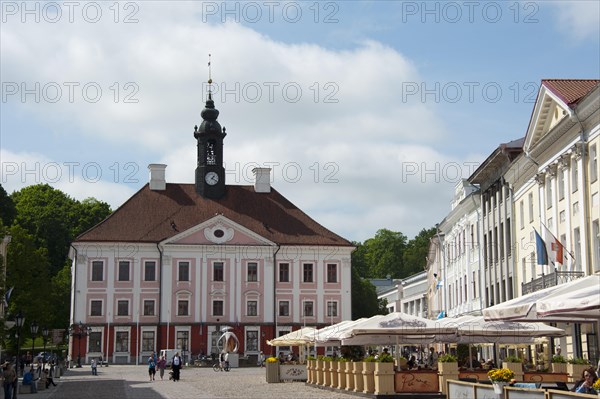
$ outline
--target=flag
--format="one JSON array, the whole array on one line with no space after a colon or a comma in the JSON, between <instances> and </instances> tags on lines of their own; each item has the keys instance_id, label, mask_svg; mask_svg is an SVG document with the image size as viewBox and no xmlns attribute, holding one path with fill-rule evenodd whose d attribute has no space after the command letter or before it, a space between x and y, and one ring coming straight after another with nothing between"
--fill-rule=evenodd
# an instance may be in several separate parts
<instances>
[{"instance_id":1,"label":"flag","mask_svg":"<svg viewBox=\"0 0 600 399\"><path fill-rule=\"evenodd\" d=\"M443 284L444 284L444 280L442 279L441 279L437 282L436 287L436 289L442 288Z\"/></svg>"},{"instance_id":2,"label":"flag","mask_svg":"<svg viewBox=\"0 0 600 399\"><path fill-rule=\"evenodd\" d=\"M558 264L565 265L568 260L567 253L574 259L574 257L566 250L564 246L550 231L542 222L541 226L544 233L545 240L549 263L550 262L555 265Z\"/></svg>"},{"instance_id":3,"label":"flag","mask_svg":"<svg viewBox=\"0 0 600 399\"><path fill-rule=\"evenodd\" d=\"M12 287L8 289L5 294L4 303L5 307L8 307L8 303L10 299L10 297L14 288L15 287Z\"/></svg>"},{"instance_id":4,"label":"flag","mask_svg":"<svg viewBox=\"0 0 600 399\"><path fill-rule=\"evenodd\" d=\"M548 257L547 246L546 244L537 231L537 230L534 229L536 241L536 245L537 263L539 265L548 265Z\"/></svg>"}]
</instances>

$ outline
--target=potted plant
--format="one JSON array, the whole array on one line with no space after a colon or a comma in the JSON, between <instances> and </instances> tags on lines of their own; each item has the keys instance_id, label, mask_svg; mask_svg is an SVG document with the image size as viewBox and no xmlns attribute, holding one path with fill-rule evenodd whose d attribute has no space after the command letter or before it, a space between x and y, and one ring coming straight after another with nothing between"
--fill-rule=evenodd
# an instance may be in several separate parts
<instances>
[{"instance_id":1,"label":"potted plant","mask_svg":"<svg viewBox=\"0 0 600 399\"><path fill-rule=\"evenodd\" d=\"M407 364L407 360L406 358L401 356L401 357L398 358L398 370L407 370L408 368Z\"/></svg>"},{"instance_id":2,"label":"potted plant","mask_svg":"<svg viewBox=\"0 0 600 399\"><path fill-rule=\"evenodd\" d=\"M551 360L552 372L555 373L567 373L567 361L563 356L559 355L554 355Z\"/></svg>"},{"instance_id":3,"label":"potted plant","mask_svg":"<svg viewBox=\"0 0 600 399\"><path fill-rule=\"evenodd\" d=\"M598 394L598 398L600 399L600 378L593 383L592 388L594 388Z\"/></svg>"},{"instance_id":4,"label":"potted plant","mask_svg":"<svg viewBox=\"0 0 600 399\"><path fill-rule=\"evenodd\" d=\"M498 369L493 369L488 372L488 377L492 382L496 394L502 394L505 386L515 377L515 373L511 370L507 368L502 368Z\"/></svg>"},{"instance_id":5,"label":"potted plant","mask_svg":"<svg viewBox=\"0 0 600 399\"><path fill-rule=\"evenodd\" d=\"M522 372L523 370L523 360L516 356L510 355L505 358L503 362L503 368L506 368L512 370L516 372Z\"/></svg>"},{"instance_id":6,"label":"potted plant","mask_svg":"<svg viewBox=\"0 0 600 399\"><path fill-rule=\"evenodd\" d=\"M394 369L394 359L389 353L383 353L376 359L374 377L374 393L377 395L390 395L395 393L394 378L395 374Z\"/></svg>"},{"instance_id":7,"label":"potted plant","mask_svg":"<svg viewBox=\"0 0 600 399\"><path fill-rule=\"evenodd\" d=\"M453 355L449 354L445 354L438 357L438 368L439 372L443 374L454 373L458 374L458 366L457 357Z\"/></svg>"},{"instance_id":8,"label":"potted plant","mask_svg":"<svg viewBox=\"0 0 600 399\"><path fill-rule=\"evenodd\" d=\"M279 360L275 357L270 357L266 359L266 382L269 383L276 383L280 382L279 375Z\"/></svg>"},{"instance_id":9,"label":"potted plant","mask_svg":"<svg viewBox=\"0 0 600 399\"><path fill-rule=\"evenodd\" d=\"M568 362L567 367L567 372L570 376L570 382L576 381L580 379L582 375L584 370L590 366L589 361L584 358L579 357L575 358L570 358L566 361Z\"/></svg>"}]
</instances>

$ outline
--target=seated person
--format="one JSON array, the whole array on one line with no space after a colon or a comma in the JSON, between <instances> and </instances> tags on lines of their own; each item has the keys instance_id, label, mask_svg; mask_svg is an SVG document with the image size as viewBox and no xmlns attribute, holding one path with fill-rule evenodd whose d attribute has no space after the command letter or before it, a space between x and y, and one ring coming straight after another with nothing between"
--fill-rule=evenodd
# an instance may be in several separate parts
<instances>
[{"instance_id":1,"label":"seated person","mask_svg":"<svg viewBox=\"0 0 600 399\"><path fill-rule=\"evenodd\" d=\"M32 370L33 366L27 370L23 377L23 382L21 383L25 386L30 386L31 388L31 393L37 393L37 385L36 380L37 382L38 378L34 378Z\"/></svg>"},{"instance_id":2,"label":"seated person","mask_svg":"<svg viewBox=\"0 0 600 399\"><path fill-rule=\"evenodd\" d=\"M593 367L589 367L584 370L582 374L582 379L577 382L571 391L578 393L593 394L597 394L596 390L592 386L594 382L598 379L598 377Z\"/></svg>"},{"instance_id":3,"label":"seated person","mask_svg":"<svg viewBox=\"0 0 600 399\"><path fill-rule=\"evenodd\" d=\"M416 358L413 354L408 361L407 363L408 369L413 369L416 365Z\"/></svg>"},{"instance_id":4,"label":"seated person","mask_svg":"<svg viewBox=\"0 0 600 399\"><path fill-rule=\"evenodd\" d=\"M478 359L474 356L472 356L472 363L470 361L470 363L474 369L477 368L481 368L482 366L482 365Z\"/></svg>"}]
</instances>

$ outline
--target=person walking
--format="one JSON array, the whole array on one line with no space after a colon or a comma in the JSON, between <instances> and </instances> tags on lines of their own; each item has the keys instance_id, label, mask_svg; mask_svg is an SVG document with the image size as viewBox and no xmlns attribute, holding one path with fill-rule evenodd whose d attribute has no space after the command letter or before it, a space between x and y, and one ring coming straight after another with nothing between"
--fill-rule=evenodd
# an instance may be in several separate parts
<instances>
[{"instance_id":1,"label":"person walking","mask_svg":"<svg viewBox=\"0 0 600 399\"><path fill-rule=\"evenodd\" d=\"M156 365L155 360L153 355L148 358L148 369L149 377L150 381L156 380L155 379L156 369Z\"/></svg>"},{"instance_id":2,"label":"person walking","mask_svg":"<svg viewBox=\"0 0 600 399\"><path fill-rule=\"evenodd\" d=\"M92 375L97 375L97 364L95 359L92 359L91 361L91 365Z\"/></svg>"},{"instance_id":3,"label":"person walking","mask_svg":"<svg viewBox=\"0 0 600 399\"><path fill-rule=\"evenodd\" d=\"M163 380L165 370L167 362L165 356L161 356L160 360L158 361L157 366L158 367L161 380Z\"/></svg>"},{"instance_id":4,"label":"person walking","mask_svg":"<svg viewBox=\"0 0 600 399\"><path fill-rule=\"evenodd\" d=\"M2 366L3 370L3 383L5 399L11 399L13 396L14 381L17 379L15 370L9 362L5 362Z\"/></svg>"},{"instance_id":5,"label":"person walking","mask_svg":"<svg viewBox=\"0 0 600 399\"><path fill-rule=\"evenodd\" d=\"M175 381L176 382L180 380L180 370L182 366L182 361L178 351L176 352L172 360L173 381Z\"/></svg>"}]
</instances>

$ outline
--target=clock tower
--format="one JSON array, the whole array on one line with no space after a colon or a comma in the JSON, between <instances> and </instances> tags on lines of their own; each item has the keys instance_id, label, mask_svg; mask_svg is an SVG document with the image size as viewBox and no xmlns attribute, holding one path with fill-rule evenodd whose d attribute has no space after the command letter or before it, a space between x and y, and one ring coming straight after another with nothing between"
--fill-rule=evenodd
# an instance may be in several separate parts
<instances>
[{"instance_id":1,"label":"clock tower","mask_svg":"<svg viewBox=\"0 0 600 399\"><path fill-rule=\"evenodd\" d=\"M220 125L217 119L219 112L215 107L210 89L205 107L201 113L203 121L198 129L197 125L194 130L194 136L197 140L197 167L195 171L195 182L196 192L206 198L218 199L224 196L226 191L225 180L225 171L223 165L223 140L226 135L226 129ZM213 82L210 78L209 84Z\"/></svg>"}]
</instances>

